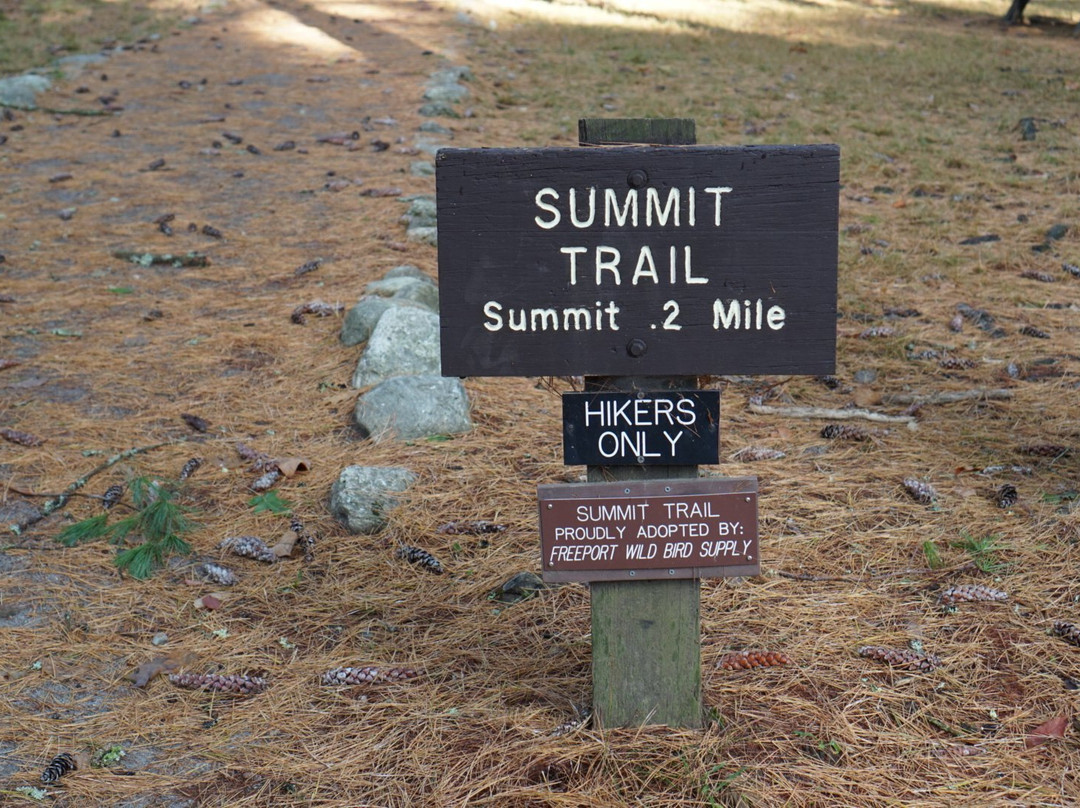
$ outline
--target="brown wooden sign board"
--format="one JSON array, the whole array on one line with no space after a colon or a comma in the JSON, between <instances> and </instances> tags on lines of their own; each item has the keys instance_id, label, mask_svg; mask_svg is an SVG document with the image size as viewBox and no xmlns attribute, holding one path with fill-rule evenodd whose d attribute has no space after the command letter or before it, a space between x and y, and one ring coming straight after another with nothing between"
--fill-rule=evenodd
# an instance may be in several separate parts
<instances>
[{"instance_id":1,"label":"brown wooden sign board","mask_svg":"<svg viewBox=\"0 0 1080 808\"><path fill-rule=\"evenodd\" d=\"M690 146L533 149L442 149L436 158L442 369L447 376L618 376L724 374L828 374L835 368L839 155L836 145L707 147Z\"/></svg>"},{"instance_id":2,"label":"brown wooden sign board","mask_svg":"<svg viewBox=\"0 0 1080 808\"><path fill-rule=\"evenodd\" d=\"M649 480L578 484L546 485L538 486L543 576L547 582L578 581L629 581L655 579L750 576L760 574L760 557L758 549L757 478L737 478Z\"/></svg>"}]
</instances>

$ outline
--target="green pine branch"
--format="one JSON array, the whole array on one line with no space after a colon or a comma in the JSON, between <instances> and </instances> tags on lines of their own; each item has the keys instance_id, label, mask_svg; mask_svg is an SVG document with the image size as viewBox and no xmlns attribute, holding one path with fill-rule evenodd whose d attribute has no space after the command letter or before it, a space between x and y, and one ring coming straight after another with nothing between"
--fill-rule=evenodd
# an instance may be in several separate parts
<instances>
[{"instance_id":1,"label":"green pine branch","mask_svg":"<svg viewBox=\"0 0 1080 808\"><path fill-rule=\"evenodd\" d=\"M105 537L113 544L122 545L131 537L141 537L143 542L118 551L113 564L138 579L147 578L172 555L182 555L191 552L191 547L183 536L196 530L198 525L189 515L192 510L176 502L176 488L159 481L140 476L129 483L135 509L132 513L112 523L108 523L109 513L99 514L66 527L57 537L60 542L68 546Z\"/></svg>"}]
</instances>

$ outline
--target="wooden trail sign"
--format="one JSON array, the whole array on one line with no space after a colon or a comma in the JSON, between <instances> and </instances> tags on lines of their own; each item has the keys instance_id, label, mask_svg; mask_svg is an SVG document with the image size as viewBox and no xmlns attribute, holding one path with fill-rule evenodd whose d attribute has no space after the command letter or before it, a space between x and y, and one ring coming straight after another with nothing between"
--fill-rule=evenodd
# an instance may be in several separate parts
<instances>
[{"instance_id":1,"label":"wooden trail sign","mask_svg":"<svg viewBox=\"0 0 1080 808\"><path fill-rule=\"evenodd\" d=\"M741 147L648 146L596 149L442 149L436 159L443 371L454 376L521 375L832 374L835 362L839 149L834 145Z\"/></svg>"},{"instance_id":2,"label":"wooden trail sign","mask_svg":"<svg viewBox=\"0 0 1080 808\"><path fill-rule=\"evenodd\" d=\"M839 167L837 146L697 147L692 119L586 120L579 121L580 145L650 144L607 149L442 149L436 158L443 375L585 376L585 395L617 402L689 395L701 374L826 374L834 371ZM651 465L643 453L605 457L596 435L598 457L575 456L588 464L586 486L545 486L540 489L545 578L591 580L593 708L602 724L701 727L700 574L755 574L758 567L755 479L698 480L697 462L713 462L672 452L661 465ZM648 546L628 552L621 539L631 530L645 537L666 533L660 567ZM619 447L646 448L632 437Z\"/></svg>"},{"instance_id":3,"label":"wooden trail sign","mask_svg":"<svg viewBox=\"0 0 1080 808\"><path fill-rule=\"evenodd\" d=\"M563 393L564 463L568 465L681 465L714 464L718 462L719 410L719 391L687 390L683 391L640 393Z\"/></svg>"}]
</instances>

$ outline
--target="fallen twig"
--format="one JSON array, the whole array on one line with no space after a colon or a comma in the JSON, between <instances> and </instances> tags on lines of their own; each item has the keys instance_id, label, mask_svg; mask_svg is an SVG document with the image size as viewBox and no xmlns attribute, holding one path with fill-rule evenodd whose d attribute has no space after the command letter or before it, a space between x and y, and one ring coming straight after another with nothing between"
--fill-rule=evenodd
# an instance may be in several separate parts
<instances>
[{"instance_id":1,"label":"fallen twig","mask_svg":"<svg viewBox=\"0 0 1080 808\"><path fill-rule=\"evenodd\" d=\"M85 109L79 108L66 109L43 107L32 105L27 105L0 101L0 108L5 108L28 112L40 112L48 114L73 115L86 116L107 116L114 113L110 110Z\"/></svg>"},{"instance_id":2,"label":"fallen twig","mask_svg":"<svg viewBox=\"0 0 1080 808\"><path fill-rule=\"evenodd\" d=\"M925 395L906 393L883 395L883 402L892 405L906 405L915 403L928 405L952 403L969 400L995 400L1010 399L1014 396L1011 390L1003 389L980 389L971 390L933 393Z\"/></svg>"},{"instance_id":3,"label":"fallen twig","mask_svg":"<svg viewBox=\"0 0 1080 808\"><path fill-rule=\"evenodd\" d=\"M916 416L906 415L894 416L863 409L853 408L849 409L796 406L773 406L751 402L748 406L752 413L766 415L776 415L795 418L817 418L837 420L863 419L876 422L889 423L906 423L910 429L914 429L918 426Z\"/></svg>"},{"instance_id":4,"label":"fallen twig","mask_svg":"<svg viewBox=\"0 0 1080 808\"><path fill-rule=\"evenodd\" d=\"M781 577L799 581L816 582L842 582L858 584L866 580L880 580L895 577L914 575L943 574L953 574L967 570L975 566L974 562L967 562L958 566L945 568L911 568L898 571L875 573L871 573L861 578L842 576L816 575L805 573L795 573L778 570L774 573Z\"/></svg>"},{"instance_id":5,"label":"fallen twig","mask_svg":"<svg viewBox=\"0 0 1080 808\"><path fill-rule=\"evenodd\" d=\"M74 481L60 494L49 500L43 505L39 514L21 526L15 525L9 526L10 531L18 535L24 529L48 516L66 504L71 495L86 485L91 478L118 463L135 455L148 452L169 445L183 442L187 439L181 439L145 446L128 449L109 457L106 461Z\"/></svg>"}]
</instances>

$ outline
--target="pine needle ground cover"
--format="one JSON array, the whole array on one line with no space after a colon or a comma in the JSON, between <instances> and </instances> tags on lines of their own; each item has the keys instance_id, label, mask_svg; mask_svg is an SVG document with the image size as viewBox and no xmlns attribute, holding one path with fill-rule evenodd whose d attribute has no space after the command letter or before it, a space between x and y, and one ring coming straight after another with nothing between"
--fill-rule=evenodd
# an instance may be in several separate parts
<instances>
[{"instance_id":1,"label":"pine needle ground cover","mask_svg":"<svg viewBox=\"0 0 1080 808\"><path fill-rule=\"evenodd\" d=\"M4 423L0 468L5 523L29 522L4 538L0 558L0 783L3 803L119 806L716 806L1075 805L1077 650L1080 431L1077 426L1080 233L1075 8L1033 0L1033 24L1003 30L996 3L560 3L262 2L243 0L121 52L38 99L42 108L108 112L91 116L9 110L0 124L0 394ZM562 466L559 379L469 379L476 429L455 439L373 443L350 426L357 349L339 343L340 316L289 316L313 300L353 305L366 284L403 262L437 273L434 249L405 240L401 202L363 190L398 187L403 195L433 193L433 179L413 174L424 80L450 64L471 68L470 96L440 139L460 147L573 144L578 117L692 116L702 144L837 142L842 150L838 367L835 378L720 378L722 463L707 473L759 476L763 575L702 584L705 731L601 728L589 723L589 591L581 585L526 589L518 602L501 588L513 575L539 571L535 485L577 479L583 469ZM325 509L330 484L347 464L405 466L420 476L381 534L350 536ZM144 578L115 561L139 542L134 532L59 542L62 531L103 513L101 496L125 486L104 526L140 515L130 485L166 490L184 525ZM269 458L305 458L266 491L252 491ZM894 423L796 416L807 408L908 418ZM43 520L33 513L100 467ZM317 139L357 131L356 148ZM156 263L139 257L164 253L201 259ZM272 552L305 534L309 551Z\"/></svg>"}]
</instances>

